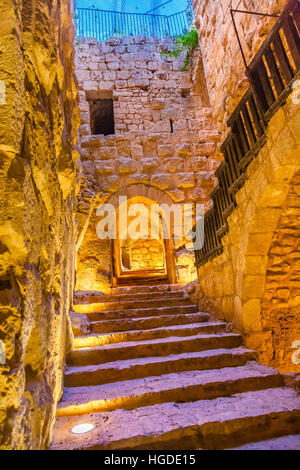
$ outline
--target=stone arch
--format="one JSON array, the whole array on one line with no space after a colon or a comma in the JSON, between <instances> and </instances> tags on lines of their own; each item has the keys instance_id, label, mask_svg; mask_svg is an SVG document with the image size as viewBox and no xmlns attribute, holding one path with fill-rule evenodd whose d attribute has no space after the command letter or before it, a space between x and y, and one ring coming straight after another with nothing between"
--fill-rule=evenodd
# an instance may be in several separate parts
<instances>
[{"instance_id":1,"label":"stone arch","mask_svg":"<svg viewBox=\"0 0 300 470\"><path fill-rule=\"evenodd\" d=\"M163 191L159 189L152 186L141 183L133 184L124 187L119 190L108 198L107 202L113 205L116 209L119 204L119 197L123 196L127 196L128 198L139 197L143 197L161 204L173 205L174 203L173 199L167 194Z\"/></svg>"},{"instance_id":2,"label":"stone arch","mask_svg":"<svg viewBox=\"0 0 300 470\"><path fill-rule=\"evenodd\" d=\"M182 284L186 284L191 281L196 279L197 275L195 265L194 251L190 248L185 247L186 240L176 240L172 255L172 262L174 265L171 269L176 271L172 274L173 282L178 282ZM156 202L161 205L165 204L169 206L180 203L176 203L169 194L160 189L156 188L153 186L140 183L136 184L131 184L121 189L117 192L110 196L107 202L116 206L117 208L120 196L127 196L128 198L137 197L146 198Z\"/></svg>"},{"instance_id":3,"label":"stone arch","mask_svg":"<svg viewBox=\"0 0 300 470\"><path fill-rule=\"evenodd\" d=\"M155 202L161 205L165 204L169 206L176 204L171 197L163 191L152 186L140 183L128 185L113 194L105 195L100 191L94 197L85 221L84 227L81 231L80 237L77 244L77 260L76 264L77 278L76 290L97 290L109 292L113 283L113 245L110 240L99 240L96 233L96 209L103 203L113 205L117 210L119 203L119 197L126 196L130 199L133 198L145 198ZM172 283L178 281L177 269L174 265L175 250L169 247L170 275L169 279ZM99 252L103 257L103 262L99 262ZM187 267L184 266L179 268L182 269Z\"/></svg>"},{"instance_id":4,"label":"stone arch","mask_svg":"<svg viewBox=\"0 0 300 470\"><path fill-rule=\"evenodd\" d=\"M83 188L80 193L79 205L84 202L88 207L82 212L77 212L78 225L76 247L76 253L79 250L89 225L91 216L100 203L110 203L117 209L120 196L135 197L135 196L146 197L159 203L160 204L168 204L169 206L175 203L171 197L167 193L152 186L146 185L141 183L128 185L122 188L115 193L112 193L107 196L101 190L97 190L97 185L93 178L85 175L84 182L86 185L86 179L92 180L92 188L93 196L89 202L86 202L87 198Z\"/></svg>"},{"instance_id":5,"label":"stone arch","mask_svg":"<svg viewBox=\"0 0 300 470\"><path fill-rule=\"evenodd\" d=\"M118 214L121 206L125 204L125 203L119 204L119 197L126 195L128 199L126 202L128 208L132 204L139 204L141 203L148 207L148 214L146 220L147 226L149 222L150 208L151 204L167 204L168 207L172 201L157 192L154 187L150 190L140 187L132 191L125 191L119 192L117 196L109 199L107 203L114 205L117 214L116 219L117 231L116 229L117 236L113 243L114 275L113 283L116 284L122 282L122 276L126 279L131 279L142 282L144 280L139 276L137 272L126 272L122 274L121 257L121 246L122 244L118 236L119 232L119 216ZM171 238L163 239L161 234L162 248L164 252L165 268L161 274L149 273L148 280L152 277L157 280L164 279L172 284L176 282L174 259L174 245L172 236L173 234L172 223L170 232ZM160 213L162 220L162 224L166 215L163 209ZM151 249L150 244L153 248L153 243L148 241L144 243ZM153 198L160 195L160 202ZM133 248L135 245L135 241L131 246ZM145 279L147 279L146 270L145 273ZM153 228L157 231L157 227Z\"/></svg>"},{"instance_id":6,"label":"stone arch","mask_svg":"<svg viewBox=\"0 0 300 470\"><path fill-rule=\"evenodd\" d=\"M128 185L110 196L106 202L113 205L117 209L119 205L119 198L122 196L127 196L128 200L134 198L146 199L150 201L154 202L160 205L166 205L170 207L171 205L176 204L172 198L164 191L153 186L140 183ZM170 243L167 242L166 247L167 252L168 272L169 282L174 283L181 279L179 274L178 276L178 270L176 266L176 257L175 253L176 249L171 239ZM172 233L172 227L171 230Z\"/></svg>"}]
</instances>

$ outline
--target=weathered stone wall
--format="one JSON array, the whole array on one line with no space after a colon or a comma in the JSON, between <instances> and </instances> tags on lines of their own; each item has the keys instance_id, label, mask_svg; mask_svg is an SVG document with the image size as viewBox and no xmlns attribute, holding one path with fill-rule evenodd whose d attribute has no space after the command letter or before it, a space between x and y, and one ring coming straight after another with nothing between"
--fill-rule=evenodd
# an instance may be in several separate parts
<instances>
[{"instance_id":1,"label":"weathered stone wall","mask_svg":"<svg viewBox=\"0 0 300 470\"><path fill-rule=\"evenodd\" d=\"M265 361L283 370L290 370L291 364L292 345L295 340L300 340L300 320L299 316L300 302L300 171L291 179L288 195L282 207L282 212L273 236L269 252L264 292L261 305L262 313L262 330L271 332L270 339L266 344L266 349L263 353ZM295 370L299 371L299 366L295 366Z\"/></svg>"},{"instance_id":2,"label":"weathered stone wall","mask_svg":"<svg viewBox=\"0 0 300 470\"><path fill-rule=\"evenodd\" d=\"M202 115L198 116L198 110L191 101L184 99L192 94L195 100L191 79L190 71L182 72L183 56L177 58L162 56L160 51L167 50L172 46L173 42L170 38L160 39L153 37L138 37L112 38L100 43L93 39L81 39L81 43L76 46L76 72L79 84L80 96L81 118L82 124L80 129L81 135L90 135L90 113L89 100L107 96L107 92L111 92L114 102L115 130L117 135L132 130L152 132L170 132L170 118L173 122L173 131L193 131L199 129L199 119ZM202 95L198 93L198 108L204 105ZM202 87L206 87L204 79Z\"/></svg>"},{"instance_id":3,"label":"weathered stone wall","mask_svg":"<svg viewBox=\"0 0 300 470\"><path fill-rule=\"evenodd\" d=\"M245 68L230 15L230 8L244 10L279 14L284 6L288 3L288 0L238 0L234 1L230 0L193 0L197 30L199 34L200 48L203 61L210 102L219 129L224 136L227 132L226 123L230 115L248 86L245 73ZM236 13L235 18L239 34L248 64L262 43L276 19Z\"/></svg>"},{"instance_id":4,"label":"weathered stone wall","mask_svg":"<svg viewBox=\"0 0 300 470\"><path fill-rule=\"evenodd\" d=\"M84 137L81 142L82 148L82 165L84 173L93 175L102 193L111 194L125 186L138 183L142 183L164 191L176 202L192 202L207 203L215 182L214 171L219 164L213 157L215 142L207 142L197 143L197 132L187 132L184 139L182 135L166 133L147 133L143 131L133 131L120 136L92 136ZM205 121L207 111L203 111Z\"/></svg>"},{"instance_id":5,"label":"weathered stone wall","mask_svg":"<svg viewBox=\"0 0 300 470\"><path fill-rule=\"evenodd\" d=\"M213 157L216 147L215 142L218 137L207 102L199 85L201 78L197 75L197 86L193 86L191 79L191 71L182 72L183 56L177 59L161 56L160 51L170 47L172 41L168 39L137 37L111 38L102 44L92 39L76 45L76 70L79 86L81 117L80 133L82 149L83 172L94 176L103 192L115 192L125 185L141 182L168 192L175 202L193 201L207 202L214 183L213 173L218 164ZM101 97L106 91L111 91L114 102L115 128L115 136L91 136L89 97ZM206 89L200 62L193 74L202 74L202 88ZM173 123L173 132L171 132L170 118Z\"/></svg>"},{"instance_id":6,"label":"weathered stone wall","mask_svg":"<svg viewBox=\"0 0 300 470\"><path fill-rule=\"evenodd\" d=\"M300 126L300 112L297 98L299 93L297 89L289 97L287 102L275 115L270 122L267 133L267 143L247 169L247 182L236 194L237 207L228 218L229 231L223 239L224 252L198 269L198 282L189 289L195 288L193 296L198 302L200 309L206 310L232 323L234 328L244 334L248 346L258 351L260 360L265 364L275 366L282 371L295 371L300 367L292 363L293 342L300 339L299 304L300 271L299 266L299 214Z\"/></svg>"},{"instance_id":7,"label":"weathered stone wall","mask_svg":"<svg viewBox=\"0 0 300 470\"><path fill-rule=\"evenodd\" d=\"M76 102L77 96L74 71L72 19L69 0L51 0L43 2L37 0L13 2L6 0L0 6L0 79L5 83L6 91L5 104L0 104L0 198L1 202L0 241L0 300L0 340L5 343L6 363L0 366L0 449L41 449L48 445L54 420L56 403L60 397L65 355L71 340L68 312L72 296L74 265L76 161L78 154L74 149L79 121Z\"/></svg>"},{"instance_id":8,"label":"weathered stone wall","mask_svg":"<svg viewBox=\"0 0 300 470\"><path fill-rule=\"evenodd\" d=\"M108 201L112 195L132 187L144 187L165 195L174 203L196 203L209 205L209 196L215 184L214 172L219 162L214 158L218 136L211 114L204 76L201 55L195 50L192 67L186 73L180 70L183 64L183 57L169 58L161 55L160 51L171 46L172 40L165 39L137 37L108 39L104 44L91 39L83 40L76 47L76 71L79 84L81 119L80 134L83 175L92 176L99 193L93 187L97 204L91 206L87 198L81 198L79 206L79 224L82 229L78 244L78 272L77 289L95 288L107 291L112 274L107 258L111 252L108 242L103 248L103 242L96 241L96 227L95 206ZM115 135L91 135L91 128L89 99L101 99L109 96L113 97L115 121ZM182 240L174 248L177 278L180 283L194 278L194 253L186 248ZM95 252L101 245L104 255L102 261ZM91 250L95 255L89 256Z\"/></svg>"},{"instance_id":9,"label":"weathered stone wall","mask_svg":"<svg viewBox=\"0 0 300 470\"><path fill-rule=\"evenodd\" d=\"M164 268L165 264L165 260L164 245L162 240L142 239L142 238L132 242L128 241L130 240L125 241L123 247L122 245L122 250L125 250L128 254L130 268L134 270L140 270L155 269Z\"/></svg>"}]
</instances>

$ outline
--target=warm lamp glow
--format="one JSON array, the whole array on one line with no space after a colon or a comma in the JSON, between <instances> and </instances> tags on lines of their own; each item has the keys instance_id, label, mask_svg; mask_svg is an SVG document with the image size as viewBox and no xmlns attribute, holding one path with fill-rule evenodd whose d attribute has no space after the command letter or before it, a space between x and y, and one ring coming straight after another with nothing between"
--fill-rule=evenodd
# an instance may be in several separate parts
<instances>
[{"instance_id":1,"label":"warm lamp glow","mask_svg":"<svg viewBox=\"0 0 300 470\"><path fill-rule=\"evenodd\" d=\"M72 433L77 434L84 434L89 432L93 430L95 427L93 424L89 423L83 423L78 425L77 425L72 428Z\"/></svg>"}]
</instances>

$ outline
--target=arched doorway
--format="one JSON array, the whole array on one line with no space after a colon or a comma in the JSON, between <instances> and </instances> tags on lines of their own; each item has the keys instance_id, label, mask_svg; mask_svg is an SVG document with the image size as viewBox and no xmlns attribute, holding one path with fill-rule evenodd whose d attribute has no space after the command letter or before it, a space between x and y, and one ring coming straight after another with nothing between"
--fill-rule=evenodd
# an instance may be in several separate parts
<instances>
[{"instance_id":1,"label":"arched doorway","mask_svg":"<svg viewBox=\"0 0 300 470\"><path fill-rule=\"evenodd\" d=\"M113 285L120 285L136 283L150 284L153 283L175 283L172 239L164 237L164 213L160 208L156 218L150 216L159 208L157 202L143 196L136 196L127 200L118 207L116 221L117 227L116 234L116 238L113 245L113 266L114 270L113 275ZM124 215L126 219L127 234L122 233L123 226L120 225L120 220L124 220ZM120 211L124 212L120 218Z\"/></svg>"}]
</instances>

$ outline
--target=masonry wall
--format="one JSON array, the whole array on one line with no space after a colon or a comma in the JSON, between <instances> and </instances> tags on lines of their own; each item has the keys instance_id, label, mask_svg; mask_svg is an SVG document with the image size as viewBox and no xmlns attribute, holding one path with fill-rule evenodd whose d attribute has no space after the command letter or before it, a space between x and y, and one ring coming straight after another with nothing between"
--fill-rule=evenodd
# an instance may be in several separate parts
<instances>
[{"instance_id":1,"label":"masonry wall","mask_svg":"<svg viewBox=\"0 0 300 470\"><path fill-rule=\"evenodd\" d=\"M61 393L65 355L72 339L68 318L74 282L74 267L76 160L79 155L74 149L79 119L74 69L73 42L74 38L69 0L41 2L37 0L13 2L6 0L0 6L0 79L6 84L5 103L0 105L0 197L1 203L0 242L0 340L5 344L6 358L5 364L0 365L0 449L43 449L49 444L56 406Z\"/></svg>"},{"instance_id":2,"label":"masonry wall","mask_svg":"<svg viewBox=\"0 0 300 470\"><path fill-rule=\"evenodd\" d=\"M124 185L140 182L152 185L170 193L171 197L177 202L189 200L205 202L214 184L213 174L217 164L213 157L215 150L216 130L211 117L211 111L200 92L194 89L191 79L191 71L182 72L183 56L177 59L161 56L160 51L170 48L172 41L168 39L137 37L111 38L104 43L98 43L94 40L85 40L76 47L76 72L79 83L81 118L80 132L82 149L83 171L94 176L103 192L114 192ZM91 136L89 99L103 96L108 90L114 99L115 135L107 136ZM203 89L205 89L205 81L203 76ZM169 121L172 120L173 132Z\"/></svg>"},{"instance_id":3,"label":"masonry wall","mask_svg":"<svg viewBox=\"0 0 300 470\"><path fill-rule=\"evenodd\" d=\"M80 39L76 47L76 71L79 87L81 117L80 136L83 177L93 178L93 190L97 195L97 204L108 201L111 196L121 190L136 185L142 185L156 189L164 193L175 203L188 203L209 205L209 195L215 184L214 172L219 163L215 158L216 142L218 135L211 113L203 70L201 55L196 50L192 66L186 71L181 70L185 57L174 58L161 55L161 51L169 49L172 45L172 40L140 37L109 38L104 44L92 39ZM81 198L79 205L79 224L87 238L81 236L78 245L78 266L85 264L82 272L93 271L96 279L103 270L101 262L92 261L88 262L85 253L89 252L88 239L95 239L90 232L95 230L94 218L91 214L91 203L89 198ZM90 100L110 97L114 100L115 135L91 135L91 117ZM186 263L193 267L195 255L191 252L178 255L178 260L183 274ZM86 285L83 276L79 275L77 286L81 289ZM97 281L96 285L101 288Z\"/></svg>"},{"instance_id":4,"label":"masonry wall","mask_svg":"<svg viewBox=\"0 0 300 470\"><path fill-rule=\"evenodd\" d=\"M189 287L194 300L198 302L199 308L232 323L234 330L241 332L244 336L247 346L258 351L260 361L265 364L276 367L283 372L297 372L299 368L292 360L294 342L300 339L299 304L300 271L299 266L299 218L300 214L299 187L300 153L300 114L298 101L299 87L289 97L286 104L277 112L270 122L267 133L267 142L258 155L247 168L247 182L236 194L237 207L228 218L228 232L223 239L224 252L198 269L198 282Z\"/></svg>"}]
</instances>

